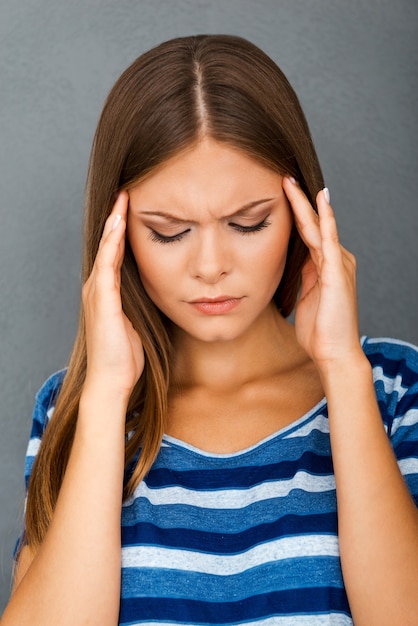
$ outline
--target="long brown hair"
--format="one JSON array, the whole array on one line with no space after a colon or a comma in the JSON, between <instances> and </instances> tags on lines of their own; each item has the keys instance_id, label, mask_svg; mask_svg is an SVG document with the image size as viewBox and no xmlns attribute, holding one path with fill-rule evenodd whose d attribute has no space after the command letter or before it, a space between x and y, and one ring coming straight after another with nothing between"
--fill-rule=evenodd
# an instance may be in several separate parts
<instances>
[{"instance_id":1,"label":"long brown hair","mask_svg":"<svg viewBox=\"0 0 418 626\"><path fill-rule=\"evenodd\" d=\"M175 39L164 43L142 55L123 73L108 96L95 135L87 178L83 271L84 281L90 275L105 222L111 210L117 190L130 187L175 154L206 136L236 147L281 174L289 174L297 179L313 204L316 193L323 185L322 175L308 127L296 95L282 72L270 58L254 45L239 37L219 35L201 35ZM166 322L143 288L128 241L121 275L121 294L124 311L142 338L146 357L145 369L131 396L127 420L126 468L131 467L125 486L125 496L130 495L149 470L157 454L164 430L169 380L170 340ZM78 334L52 419L45 432L30 480L26 516L27 543L35 547L41 543L51 520L71 449L78 413L78 407L86 371L86 351L84 321L81 311ZM291 236L284 275L274 297L278 309L287 317L293 310L300 282L300 272L308 252L294 228Z\"/></svg>"}]
</instances>

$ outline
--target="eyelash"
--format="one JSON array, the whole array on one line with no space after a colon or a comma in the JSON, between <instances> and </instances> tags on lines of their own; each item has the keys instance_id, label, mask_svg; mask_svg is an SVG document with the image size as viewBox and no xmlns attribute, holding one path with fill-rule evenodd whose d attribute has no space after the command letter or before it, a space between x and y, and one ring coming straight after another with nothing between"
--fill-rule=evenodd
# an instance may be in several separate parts
<instances>
[{"instance_id":1,"label":"eyelash","mask_svg":"<svg viewBox=\"0 0 418 626\"><path fill-rule=\"evenodd\" d=\"M266 217L259 223L253 226L244 226L236 224L230 224L236 231L243 235L249 235L260 231L267 227L271 224ZM190 228L178 234L173 236L164 236L153 230L151 230L150 237L152 241L163 244L167 244L174 243L181 240L190 230Z\"/></svg>"},{"instance_id":2,"label":"eyelash","mask_svg":"<svg viewBox=\"0 0 418 626\"><path fill-rule=\"evenodd\" d=\"M242 234L250 234L258 232L267 227L272 223L270 222L269 222L267 217L266 217L259 223L253 226L244 226L236 224L231 224L235 230L236 230Z\"/></svg>"}]
</instances>

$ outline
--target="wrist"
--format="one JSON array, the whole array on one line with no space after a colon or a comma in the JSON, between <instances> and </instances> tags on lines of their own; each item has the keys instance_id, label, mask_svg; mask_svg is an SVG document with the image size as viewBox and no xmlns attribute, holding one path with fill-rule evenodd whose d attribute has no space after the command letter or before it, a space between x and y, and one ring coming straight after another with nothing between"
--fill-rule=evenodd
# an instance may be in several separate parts
<instances>
[{"instance_id":1,"label":"wrist","mask_svg":"<svg viewBox=\"0 0 418 626\"><path fill-rule=\"evenodd\" d=\"M101 397L106 398L110 401L117 401L119 404L124 402L127 404L133 390L134 386L127 384L124 379L120 380L118 376L111 372L104 375L102 372L98 372L93 368L88 368L82 391L82 395L86 395L97 394Z\"/></svg>"},{"instance_id":2,"label":"wrist","mask_svg":"<svg viewBox=\"0 0 418 626\"><path fill-rule=\"evenodd\" d=\"M80 408L86 406L92 406L92 405L114 411L114 410L126 412L129 400L131 394L131 390L121 388L117 386L110 384L109 381L87 377L83 386L80 399Z\"/></svg>"},{"instance_id":3,"label":"wrist","mask_svg":"<svg viewBox=\"0 0 418 626\"><path fill-rule=\"evenodd\" d=\"M369 384L373 382L372 368L370 363L359 345L359 349L348 353L341 358L333 359L329 359L316 364L323 386L325 391L331 390L336 386L344 385L350 388L352 384L358 385Z\"/></svg>"}]
</instances>

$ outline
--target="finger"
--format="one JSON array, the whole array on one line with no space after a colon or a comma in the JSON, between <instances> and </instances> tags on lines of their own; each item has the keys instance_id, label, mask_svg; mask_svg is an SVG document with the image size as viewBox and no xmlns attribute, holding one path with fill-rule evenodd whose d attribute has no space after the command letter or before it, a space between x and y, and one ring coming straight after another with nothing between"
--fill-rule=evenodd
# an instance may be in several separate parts
<instances>
[{"instance_id":1,"label":"finger","mask_svg":"<svg viewBox=\"0 0 418 626\"><path fill-rule=\"evenodd\" d=\"M319 221L319 226L322 244L322 249L324 258L335 266L335 264L341 264L343 260L343 249L340 243L337 225L334 213L330 203L329 189L325 188L317 194L316 202L317 202Z\"/></svg>"},{"instance_id":2,"label":"finger","mask_svg":"<svg viewBox=\"0 0 418 626\"><path fill-rule=\"evenodd\" d=\"M111 213L107 219L93 268L93 272L103 274L104 270L109 269L113 275L113 279L115 279L115 273L119 272L124 258L126 222L126 218L128 207L128 201L129 197L127 191L121 191L118 196ZM110 280L111 274L108 275Z\"/></svg>"},{"instance_id":3,"label":"finger","mask_svg":"<svg viewBox=\"0 0 418 626\"><path fill-rule=\"evenodd\" d=\"M298 184L291 178L287 177L283 177L282 185L291 207L294 217L297 229L302 239L309 249L315 262L319 262L322 254L322 246L321 235L319 225L319 218L308 199Z\"/></svg>"},{"instance_id":4,"label":"finger","mask_svg":"<svg viewBox=\"0 0 418 626\"><path fill-rule=\"evenodd\" d=\"M118 226L122 219L126 222L126 218L128 207L128 203L129 197L126 191L123 190L118 193L118 195L110 214L106 221L105 226L103 232L101 241L104 241L109 235L112 232L118 228Z\"/></svg>"},{"instance_id":5,"label":"finger","mask_svg":"<svg viewBox=\"0 0 418 626\"><path fill-rule=\"evenodd\" d=\"M107 236L102 239L96 258L95 265L99 265L101 267L111 266L116 270L120 269L123 259L125 244L125 238L126 222L119 214L114 218L113 227Z\"/></svg>"}]
</instances>

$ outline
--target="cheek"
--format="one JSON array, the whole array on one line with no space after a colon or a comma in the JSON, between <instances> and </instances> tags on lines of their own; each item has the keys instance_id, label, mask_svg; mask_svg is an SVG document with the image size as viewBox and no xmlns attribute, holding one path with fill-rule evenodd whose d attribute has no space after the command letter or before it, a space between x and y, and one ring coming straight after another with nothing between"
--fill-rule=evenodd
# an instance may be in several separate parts
<instances>
[{"instance_id":1,"label":"cheek","mask_svg":"<svg viewBox=\"0 0 418 626\"><path fill-rule=\"evenodd\" d=\"M150 243L144 235L139 235L128 223L127 237L143 284L147 290L147 283L154 280L154 274L157 274L156 269L156 265L152 251L150 248Z\"/></svg>"},{"instance_id":2,"label":"cheek","mask_svg":"<svg viewBox=\"0 0 418 626\"><path fill-rule=\"evenodd\" d=\"M135 259L140 277L145 290L158 307L161 295L168 295L178 283L178 269L172 261L168 262L171 257L166 251L159 249L163 247L148 240L142 241L135 240L130 242L132 251Z\"/></svg>"},{"instance_id":3,"label":"cheek","mask_svg":"<svg viewBox=\"0 0 418 626\"><path fill-rule=\"evenodd\" d=\"M280 281L286 263L290 234L290 228L284 228L279 230L279 232L272 233L272 235L262 248L258 257L255 261L258 271L266 277L275 281Z\"/></svg>"},{"instance_id":4,"label":"cheek","mask_svg":"<svg viewBox=\"0 0 418 626\"><path fill-rule=\"evenodd\" d=\"M156 256L152 254L147 254L142 250L142 254L134 253L139 273L145 288L148 290L151 285L155 285L158 289L159 284L164 282L164 279L167 275L166 268L162 265L161 260Z\"/></svg>"}]
</instances>

